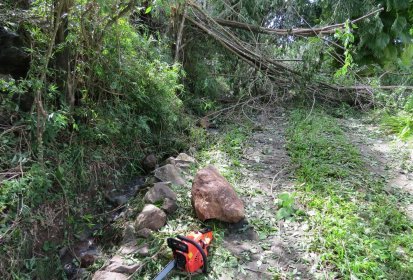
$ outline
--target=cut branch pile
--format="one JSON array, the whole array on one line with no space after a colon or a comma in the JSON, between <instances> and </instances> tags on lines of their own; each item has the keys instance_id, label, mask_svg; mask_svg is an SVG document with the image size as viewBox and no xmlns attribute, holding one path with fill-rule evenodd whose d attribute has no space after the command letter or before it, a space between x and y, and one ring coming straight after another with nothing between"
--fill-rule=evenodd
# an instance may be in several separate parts
<instances>
[{"instance_id":1,"label":"cut branch pile","mask_svg":"<svg viewBox=\"0 0 413 280\"><path fill-rule=\"evenodd\" d=\"M347 87L315 81L308 81L303 74L275 59L270 58L259 51L257 47L240 39L227 27L247 30L253 32L260 33L282 35L319 36L329 34L333 34L338 29L343 29L346 23L337 24L319 28L297 29L274 29L256 26L249 24L213 18L194 2L188 0L186 9L183 18L213 38L228 50L253 67L258 70L274 82L275 89L284 90L292 89L298 85L305 89L308 94L314 97L333 102L362 103L372 103L372 93L374 89L369 86L360 85L360 86ZM355 23L382 11L384 9L381 8L349 22Z\"/></svg>"},{"instance_id":2,"label":"cut branch pile","mask_svg":"<svg viewBox=\"0 0 413 280\"><path fill-rule=\"evenodd\" d=\"M189 10L185 17L188 21L212 37L220 43L227 49L249 64L268 75L284 85L291 85L299 75L298 72L284 64L266 57L259 52L256 48L248 43L241 40L234 34L224 27L211 17L195 4L191 2L188 2Z\"/></svg>"},{"instance_id":3,"label":"cut branch pile","mask_svg":"<svg viewBox=\"0 0 413 280\"><path fill-rule=\"evenodd\" d=\"M192 24L212 37L221 44L228 50L253 67L260 71L274 82L276 88L280 90L291 89L298 85L304 86L311 94L317 93L318 97L329 101L338 102L355 102L356 96L359 100L360 97L365 98L369 97L369 91L359 89L354 96L355 89L349 89L320 82L307 81L302 74L288 66L276 60L270 58L262 54L258 49L247 42L242 41L233 33L207 14L204 10L190 0L187 4L189 9L185 15L185 19L192 23Z\"/></svg>"}]
</instances>

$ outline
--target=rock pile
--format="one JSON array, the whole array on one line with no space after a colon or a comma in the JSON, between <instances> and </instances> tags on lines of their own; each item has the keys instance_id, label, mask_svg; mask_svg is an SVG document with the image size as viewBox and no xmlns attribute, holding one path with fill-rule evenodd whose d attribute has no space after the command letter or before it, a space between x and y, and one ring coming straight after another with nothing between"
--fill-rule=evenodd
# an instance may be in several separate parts
<instances>
[{"instance_id":1,"label":"rock pile","mask_svg":"<svg viewBox=\"0 0 413 280\"><path fill-rule=\"evenodd\" d=\"M164 166L159 167L154 170L154 175L160 182L154 183L152 187L147 191L143 199L146 204L143 209L137 216L134 222L127 224L123 232L123 241L115 256L100 270L94 274L93 280L117 279L122 280L127 278L142 267L142 263L132 263L128 262L131 254L136 254L143 257L148 256L152 253L148 245L144 244L138 246L138 237L146 239L151 237L154 231L161 229L167 222L167 215L171 215L178 209L176 193L171 189L171 185L180 186L185 186L187 181L183 178L191 179L183 176L183 170L196 163L195 159L185 154L181 153L175 158L169 158ZM199 219L203 221L210 219L217 219L225 222L236 223L244 218L244 207L243 203L239 198L233 188L221 174L212 165L198 171L193 181L191 193L192 195L192 204ZM153 161L147 165L152 165Z\"/></svg>"}]
</instances>

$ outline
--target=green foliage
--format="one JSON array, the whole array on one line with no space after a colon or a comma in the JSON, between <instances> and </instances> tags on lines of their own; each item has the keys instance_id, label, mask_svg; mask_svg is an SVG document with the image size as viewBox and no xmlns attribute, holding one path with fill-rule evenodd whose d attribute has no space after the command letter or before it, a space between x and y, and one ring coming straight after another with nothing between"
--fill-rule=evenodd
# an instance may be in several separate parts
<instances>
[{"instance_id":1,"label":"green foliage","mask_svg":"<svg viewBox=\"0 0 413 280\"><path fill-rule=\"evenodd\" d=\"M215 105L217 99L224 96L230 92L231 88L232 80L224 77L220 76L221 73L225 75L227 70L234 64L233 59L226 54L222 47L216 45L216 43L204 37L198 37L196 41L191 41L187 47L188 55L184 62L183 66L187 74L186 80L187 91L182 98L188 108L196 114L202 115L212 110L217 109Z\"/></svg>"},{"instance_id":2,"label":"green foliage","mask_svg":"<svg viewBox=\"0 0 413 280\"><path fill-rule=\"evenodd\" d=\"M94 218L94 213L104 213L108 211L104 196L107 187L121 185L141 173L140 161L146 153L156 152L159 157L182 150L188 145L186 132L190 129L190 122L184 113L179 95L185 91L180 81L185 76L180 66L171 62L169 42L163 34L148 31L144 26L132 25L128 19L123 17L103 29L109 18L124 7L116 1L101 1L100 5L86 5L86 1L77 1L66 16L69 21L66 40L53 49L45 81L39 79L44 72L44 64L48 46L51 41L49 26L44 28L32 23L25 26L32 37L30 53L33 58L28 78L18 81L12 80L0 80L0 108L1 116L0 163L1 171L13 175L0 176L0 237L4 253L0 259L0 273L4 278L29 279L63 278L57 256L58 247L45 240L48 232L60 228L54 235L56 244L70 240L85 228L102 223L103 215ZM65 97L64 86L58 78L62 70L55 68L55 59L64 52L66 48L70 49L71 80L65 76L64 82L71 85L75 95L75 103L70 105ZM40 115L36 103L31 111L25 112L19 107L21 99L33 95L40 90L45 115ZM52 16L51 1L35 1L30 12L38 18L49 20ZM39 161L39 121L44 116L45 122L41 140L45 161ZM163 3L146 7L143 13L152 14ZM65 227L45 223L51 214L56 215L54 222ZM20 250L18 244L28 244Z\"/></svg>"},{"instance_id":3,"label":"green foliage","mask_svg":"<svg viewBox=\"0 0 413 280\"><path fill-rule=\"evenodd\" d=\"M320 254L323 261L328 266L333 265L342 279L407 279L413 274L413 267L410 261L413 255L412 232L412 222L402 213L397 208L398 203L397 198L383 190L384 184L380 179L370 176L363 163L361 156L352 143L347 139L335 120L323 111L315 109L309 117L307 110L299 109L293 112L291 116L291 124L288 135L288 149L294 163L299 166L296 172L297 178L302 184L302 193L299 198L301 203L307 206L308 212L312 211L309 220L318 236L313 243L313 249Z\"/></svg>"},{"instance_id":4,"label":"green foliage","mask_svg":"<svg viewBox=\"0 0 413 280\"><path fill-rule=\"evenodd\" d=\"M293 194L285 193L283 193L278 195L278 202L279 208L277 212L276 216L278 220L286 219L290 217L294 214L295 211L294 206L295 199Z\"/></svg>"},{"instance_id":5,"label":"green foliage","mask_svg":"<svg viewBox=\"0 0 413 280\"><path fill-rule=\"evenodd\" d=\"M354 46L353 45L355 39L354 38L354 34L353 36L352 30L357 28L357 26L353 24L350 24L349 20L347 20L345 24L344 30L337 30L335 35L334 36L334 37L342 42L345 49L344 54L344 63L340 69L336 71L335 76L336 78L345 76L352 67L354 67L353 62L353 58L352 54Z\"/></svg>"},{"instance_id":6,"label":"green foliage","mask_svg":"<svg viewBox=\"0 0 413 280\"><path fill-rule=\"evenodd\" d=\"M408 138L413 135L413 114L404 111L400 111L395 115L389 115L387 114L382 117L382 126L383 128L391 133L393 133L397 134L400 138L404 140Z\"/></svg>"}]
</instances>

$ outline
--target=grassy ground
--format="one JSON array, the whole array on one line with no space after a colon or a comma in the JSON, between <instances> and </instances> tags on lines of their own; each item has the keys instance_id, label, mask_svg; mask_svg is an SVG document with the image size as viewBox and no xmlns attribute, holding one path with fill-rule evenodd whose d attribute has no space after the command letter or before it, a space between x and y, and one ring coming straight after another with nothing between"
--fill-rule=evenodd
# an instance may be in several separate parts
<instances>
[{"instance_id":1,"label":"grassy ground","mask_svg":"<svg viewBox=\"0 0 413 280\"><path fill-rule=\"evenodd\" d=\"M299 200L307 209L308 217L315 237L312 246L313 250L321 255L323 262L323 266L332 268L333 274L325 278L339 277L345 279L413 279L413 242L412 223L397 207L397 198L384 191L385 183L382 179L375 177L368 171L358 150L353 146L340 127L335 119L320 109L315 110L308 116L308 110L296 109L291 114L288 136L288 149L293 161L297 166L296 175L301 187L298 193Z\"/></svg>"}]
</instances>

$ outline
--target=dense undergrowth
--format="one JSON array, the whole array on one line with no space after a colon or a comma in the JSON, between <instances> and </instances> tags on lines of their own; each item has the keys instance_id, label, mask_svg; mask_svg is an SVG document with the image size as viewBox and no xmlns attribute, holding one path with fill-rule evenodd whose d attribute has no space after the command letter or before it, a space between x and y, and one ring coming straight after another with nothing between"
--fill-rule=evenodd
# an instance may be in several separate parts
<instances>
[{"instance_id":1,"label":"dense undergrowth","mask_svg":"<svg viewBox=\"0 0 413 280\"><path fill-rule=\"evenodd\" d=\"M301 203L306 206L308 212L313 213L309 217L315 239L312 245L312 249L320 254L325 267L333 267L335 272L331 277L338 277L346 279L410 279L413 272L411 261L413 254L413 241L412 223L397 207L397 198L384 190L385 182L369 172L359 152L348 139L336 120L322 109L315 109L310 115L306 109L296 109L291 113L288 149L294 163L298 165L296 172L297 180L302 183L300 194Z\"/></svg>"},{"instance_id":2,"label":"dense undergrowth","mask_svg":"<svg viewBox=\"0 0 413 280\"><path fill-rule=\"evenodd\" d=\"M177 94L184 88L180 82L182 75L180 66L172 63L166 41L160 34L152 34L142 26L134 26L126 20L121 20L105 29L101 44L95 48L85 43L85 32L101 32L100 27L94 26L95 30L81 30L78 10L71 13L70 38L56 49L52 55L56 56L66 48L72 48L76 55L84 59L75 65L77 93L74 106L66 102L63 91L52 78L59 75L50 68L48 83L38 78L43 60L33 61L28 78L21 80L9 78L0 80L1 139L0 144L0 274L3 279L65 279L58 255L59 249L73 242L81 232L98 224L106 224L105 213L110 207L105 199L105 193L125 183L144 172L141 167L141 160L146 154L155 153L160 159L188 147L191 125L188 116L184 114L181 101ZM34 109L22 110L20 99L34 96L39 89L43 95L43 106L46 114L43 128L39 123L39 111ZM33 26L29 26L35 42L30 52L39 59L47 47L48 39L43 31ZM96 14L88 22L104 18L106 14ZM97 240L105 234L101 231L96 233ZM40 5L32 9L41 9Z\"/></svg>"},{"instance_id":3,"label":"dense undergrowth","mask_svg":"<svg viewBox=\"0 0 413 280\"><path fill-rule=\"evenodd\" d=\"M384 130L390 133L396 134L400 139L405 140L410 140L413 133L413 98L410 92L407 92L401 89L402 90L397 90L391 93L384 93L379 91L375 93L377 100L378 105L379 103L378 109L375 114L377 119L379 119Z\"/></svg>"}]
</instances>

